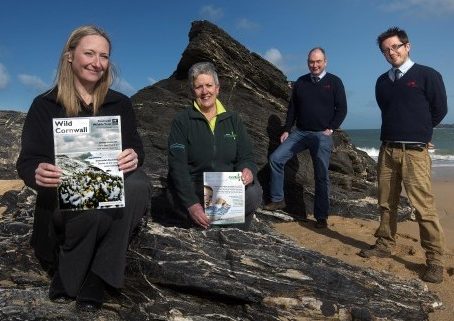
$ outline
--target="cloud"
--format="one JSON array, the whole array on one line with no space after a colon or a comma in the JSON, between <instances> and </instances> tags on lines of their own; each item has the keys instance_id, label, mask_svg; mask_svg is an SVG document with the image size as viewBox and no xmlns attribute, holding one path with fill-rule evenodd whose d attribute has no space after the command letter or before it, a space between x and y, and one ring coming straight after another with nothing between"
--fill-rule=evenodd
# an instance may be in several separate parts
<instances>
[{"instance_id":1,"label":"cloud","mask_svg":"<svg viewBox=\"0 0 454 321\"><path fill-rule=\"evenodd\" d=\"M37 76L25 74L20 74L19 73L18 78L22 84L28 87L30 87L37 90L38 91L43 91L49 89L50 86Z\"/></svg>"},{"instance_id":2,"label":"cloud","mask_svg":"<svg viewBox=\"0 0 454 321\"><path fill-rule=\"evenodd\" d=\"M274 48L269 48L271 49L267 50L264 56L264 58L282 70L283 64L283 57L281 53L278 49Z\"/></svg>"},{"instance_id":3,"label":"cloud","mask_svg":"<svg viewBox=\"0 0 454 321\"><path fill-rule=\"evenodd\" d=\"M223 8L217 8L211 5L206 5L208 6L203 6L200 10L200 15L205 18L211 21L215 21L220 19L223 17L224 13L222 9Z\"/></svg>"},{"instance_id":4,"label":"cloud","mask_svg":"<svg viewBox=\"0 0 454 321\"><path fill-rule=\"evenodd\" d=\"M238 29L250 31L254 31L258 30L260 26L256 23L248 19L244 18L241 19L236 22L236 26Z\"/></svg>"},{"instance_id":5,"label":"cloud","mask_svg":"<svg viewBox=\"0 0 454 321\"><path fill-rule=\"evenodd\" d=\"M123 93L124 94L128 96L129 96L133 95L136 91L134 87L125 80L123 79L116 79L112 86L113 89Z\"/></svg>"},{"instance_id":6,"label":"cloud","mask_svg":"<svg viewBox=\"0 0 454 321\"><path fill-rule=\"evenodd\" d=\"M449 15L454 14L454 0L393 0L391 1L387 1L379 7L385 11L396 12L401 12L405 15L410 16L421 16L429 17L436 16Z\"/></svg>"}]
</instances>

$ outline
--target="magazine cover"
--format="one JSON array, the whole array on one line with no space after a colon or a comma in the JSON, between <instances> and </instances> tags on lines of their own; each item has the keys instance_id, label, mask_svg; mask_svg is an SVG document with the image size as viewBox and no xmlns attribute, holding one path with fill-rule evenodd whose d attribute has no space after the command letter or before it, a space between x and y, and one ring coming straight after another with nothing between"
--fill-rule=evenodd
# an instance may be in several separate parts
<instances>
[{"instance_id":1,"label":"magazine cover","mask_svg":"<svg viewBox=\"0 0 454 321\"><path fill-rule=\"evenodd\" d=\"M245 222L245 215L244 211L245 199L245 188L241 178L241 172L204 172L204 204L205 212L211 220L211 224L216 225L243 223Z\"/></svg>"},{"instance_id":2,"label":"magazine cover","mask_svg":"<svg viewBox=\"0 0 454 321\"><path fill-rule=\"evenodd\" d=\"M121 137L121 121L120 116L102 116L100 117L60 118L53 118L53 126L55 157L56 165L63 170L62 183L58 188L59 204L61 210L78 210L125 207L124 194L124 183L123 172L118 169L117 157L122 150Z\"/></svg>"}]
</instances>

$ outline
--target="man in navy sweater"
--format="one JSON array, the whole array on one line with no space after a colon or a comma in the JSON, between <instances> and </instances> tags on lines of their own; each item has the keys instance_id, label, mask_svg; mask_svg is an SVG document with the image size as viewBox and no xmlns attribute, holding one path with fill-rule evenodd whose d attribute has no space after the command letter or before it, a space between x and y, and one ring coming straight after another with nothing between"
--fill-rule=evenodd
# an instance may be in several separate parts
<instances>
[{"instance_id":1,"label":"man in navy sweater","mask_svg":"<svg viewBox=\"0 0 454 321\"><path fill-rule=\"evenodd\" d=\"M378 160L378 202L381 218L380 225L375 234L377 238L376 243L370 249L362 250L359 255L365 257L389 257L396 243L397 213L402 181L411 204L415 209L420 231L421 245L425 251L427 267L420 277L426 282L439 283L443 280L444 235L438 217L431 185L431 161L428 151L428 145L432 139L433 127L440 123L447 112L447 96L441 75L432 68L414 63L409 57L410 43L405 31L394 26L378 36L377 42L386 60L391 64L392 68L378 78L375 89L377 102L382 114L381 139L382 143Z\"/></svg>"},{"instance_id":2,"label":"man in navy sweater","mask_svg":"<svg viewBox=\"0 0 454 321\"><path fill-rule=\"evenodd\" d=\"M327 61L324 49L317 47L309 51L308 58L308 67L311 73L301 76L294 84L291 99L288 108L284 131L280 137L281 144L270 156L269 160L271 169L270 194L271 202L264 206L264 210L274 210L281 209L286 207L283 188L284 178L284 167L287 161L302 150L309 149L313 164L315 184L314 213L316 220L315 227L320 228L326 228L329 208L329 164L333 141L332 137L333 131L339 127L345 118L347 111L347 102L344 87L341 79L334 75L326 72ZM296 129L290 133L291 129L296 122Z\"/></svg>"}]
</instances>

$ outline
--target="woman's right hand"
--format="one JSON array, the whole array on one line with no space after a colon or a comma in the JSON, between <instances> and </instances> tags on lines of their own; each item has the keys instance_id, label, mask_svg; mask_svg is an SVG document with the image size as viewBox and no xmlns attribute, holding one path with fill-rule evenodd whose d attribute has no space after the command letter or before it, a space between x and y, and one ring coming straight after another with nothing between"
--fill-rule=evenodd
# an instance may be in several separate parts
<instances>
[{"instance_id":1,"label":"woman's right hand","mask_svg":"<svg viewBox=\"0 0 454 321\"><path fill-rule=\"evenodd\" d=\"M201 204L197 203L192 205L187 209L192 220L198 225L206 229L210 226L210 221L203 208Z\"/></svg>"},{"instance_id":2,"label":"woman's right hand","mask_svg":"<svg viewBox=\"0 0 454 321\"><path fill-rule=\"evenodd\" d=\"M61 183L61 179L60 179L62 171L60 168L52 164L46 163L40 163L35 171L35 181L38 186L47 187L57 187Z\"/></svg>"}]
</instances>

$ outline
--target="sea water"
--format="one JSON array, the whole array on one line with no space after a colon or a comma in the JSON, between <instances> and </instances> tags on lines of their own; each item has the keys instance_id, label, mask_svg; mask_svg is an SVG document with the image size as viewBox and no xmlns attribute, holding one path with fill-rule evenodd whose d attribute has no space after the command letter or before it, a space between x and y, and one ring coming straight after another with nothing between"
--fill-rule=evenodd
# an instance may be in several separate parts
<instances>
[{"instance_id":1,"label":"sea water","mask_svg":"<svg viewBox=\"0 0 454 321\"><path fill-rule=\"evenodd\" d=\"M434 144L434 148L429 150L432 160L432 167L440 167L447 166L454 167L454 128L435 128L433 134L432 144ZM375 160L377 160L380 146L381 145L380 136L380 129L357 129L353 130L344 130L349 136L353 145L354 145L359 149L364 151Z\"/></svg>"}]
</instances>

